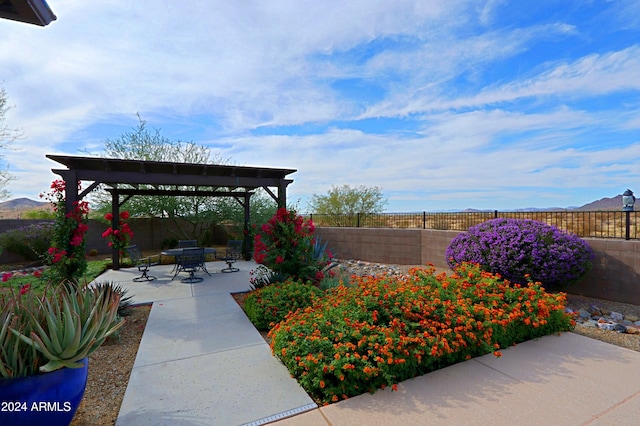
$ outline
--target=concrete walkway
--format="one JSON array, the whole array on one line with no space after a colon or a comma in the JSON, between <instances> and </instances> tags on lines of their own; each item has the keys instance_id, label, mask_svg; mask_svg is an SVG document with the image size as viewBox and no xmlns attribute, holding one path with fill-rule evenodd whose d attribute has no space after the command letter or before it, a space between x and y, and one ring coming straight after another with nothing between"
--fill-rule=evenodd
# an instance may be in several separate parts
<instances>
[{"instance_id":1,"label":"concrete walkway","mask_svg":"<svg viewBox=\"0 0 640 426\"><path fill-rule=\"evenodd\" d=\"M150 283L133 283L137 270L126 269L105 273L98 280L116 282L128 288L137 303L154 302L117 421L118 426L143 425L234 425L275 423L279 426L300 425L551 425L635 425L640 423L640 353L570 333L530 341L503 351L501 359L489 354L399 384L397 393L387 390L359 396L320 409L289 374L282 364L271 355L270 349L229 293L249 290L249 272L257 266L252 262L237 262L241 272L227 274L219 273L224 263L211 261L207 266L212 275L200 283L187 284L171 279L171 266L156 267L153 272L160 279Z\"/></svg>"}]
</instances>

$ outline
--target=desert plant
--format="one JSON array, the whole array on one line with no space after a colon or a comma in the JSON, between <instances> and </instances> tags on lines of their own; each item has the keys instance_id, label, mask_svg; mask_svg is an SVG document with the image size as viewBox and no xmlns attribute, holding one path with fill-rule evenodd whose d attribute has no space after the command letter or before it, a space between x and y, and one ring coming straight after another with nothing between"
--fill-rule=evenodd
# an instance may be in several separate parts
<instances>
[{"instance_id":1,"label":"desert plant","mask_svg":"<svg viewBox=\"0 0 640 426\"><path fill-rule=\"evenodd\" d=\"M264 265L260 264L254 270L250 271L250 286L252 290L256 290L272 284L279 283L286 281L287 277L285 274L279 272L275 272L270 269Z\"/></svg>"},{"instance_id":2,"label":"desert plant","mask_svg":"<svg viewBox=\"0 0 640 426\"><path fill-rule=\"evenodd\" d=\"M53 236L53 223L49 222L44 222L13 229L0 234L0 246L5 250L21 256L29 261L39 261L47 252L51 244Z\"/></svg>"},{"instance_id":3,"label":"desert plant","mask_svg":"<svg viewBox=\"0 0 640 426\"><path fill-rule=\"evenodd\" d=\"M589 244L575 235L567 233L545 223L523 219L508 219L500 218L487 221L471 228L453 239L446 251L447 264L453 268L465 262L478 263L486 271L499 274L512 282L525 283L529 280L540 282L547 288L552 289L561 288L578 280L590 270L593 254Z\"/></svg>"},{"instance_id":4,"label":"desert plant","mask_svg":"<svg viewBox=\"0 0 640 426\"><path fill-rule=\"evenodd\" d=\"M112 282L101 282L94 285L96 291L100 293L108 293L106 294L114 293L119 296L118 316L121 317L130 316L133 303L133 296L127 295L129 289L123 288L120 284L116 284Z\"/></svg>"},{"instance_id":5,"label":"desert plant","mask_svg":"<svg viewBox=\"0 0 640 426\"><path fill-rule=\"evenodd\" d=\"M275 324L283 320L288 313L293 312L300 308L304 308L314 303L324 292L309 283L289 279L285 282L267 286L252 292L244 299L244 309L248 317L257 329L262 330L267 330Z\"/></svg>"},{"instance_id":6,"label":"desert plant","mask_svg":"<svg viewBox=\"0 0 640 426\"><path fill-rule=\"evenodd\" d=\"M65 367L74 368L82 366L81 360L89 355L99 347L110 334L114 333L123 323L116 320L120 298L119 294L112 290L100 291L94 288L79 288L73 281L63 285L49 286L41 296L34 293L26 286L16 292L0 294L0 377L7 378L25 377L53 371Z\"/></svg>"},{"instance_id":7,"label":"desert plant","mask_svg":"<svg viewBox=\"0 0 640 426\"><path fill-rule=\"evenodd\" d=\"M334 276L328 276L324 278L319 282L318 286L321 290L326 291L344 284L342 280L338 277Z\"/></svg>"}]
</instances>

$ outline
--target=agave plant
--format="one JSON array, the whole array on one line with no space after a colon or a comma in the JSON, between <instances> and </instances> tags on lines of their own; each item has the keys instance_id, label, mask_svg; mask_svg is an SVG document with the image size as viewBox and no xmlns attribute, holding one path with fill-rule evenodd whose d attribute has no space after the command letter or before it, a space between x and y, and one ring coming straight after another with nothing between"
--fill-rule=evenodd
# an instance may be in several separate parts
<instances>
[{"instance_id":1,"label":"agave plant","mask_svg":"<svg viewBox=\"0 0 640 426\"><path fill-rule=\"evenodd\" d=\"M75 368L83 367L81 360L96 350L108 336L112 334L122 326L123 322L117 315L121 295L109 285L99 288L79 287L71 282L61 285L47 287L42 295L38 295L26 288L0 296L0 377L7 378L25 377L40 373L50 372L64 367Z\"/></svg>"}]
</instances>

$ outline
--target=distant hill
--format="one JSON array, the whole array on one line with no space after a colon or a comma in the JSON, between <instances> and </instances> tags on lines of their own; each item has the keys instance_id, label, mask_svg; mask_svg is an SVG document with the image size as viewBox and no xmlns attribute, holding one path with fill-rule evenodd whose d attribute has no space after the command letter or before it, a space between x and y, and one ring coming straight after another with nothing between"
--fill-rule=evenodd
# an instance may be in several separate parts
<instances>
[{"instance_id":1,"label":"distant hill","mask_svg":"<svg viewBox=\"0 0 640 426\"><path fill-rule=\"evenodd\" d=\"M0 203L0 219L15 219L20 218L22 212L31 210L50 209L52 205L48 202L41 202L32 200L28 198L17 198Z\"/></svg>"},{"instance_id":2,"label":"distant hill","mask_svg":"<svg viewBox=\"0 0 640 426\"><path fill-rule=\"evenodd\" d=\"M620 211L622 208L622 195L617 195L617 196L608 198L606 197L596 201L591 202L579 207L565 207L537 208L534 207L512 210L518 212L554 211L574 210L583 211ZM494 210L480 210L469 208L462 212L490 212Z\"/></svg>"},{"instance_id":3,"label":"distant hill","mask_svg":"<svg viewBox=\"0 0 640 426\"><path fill-rule=\"evenodd\" d=\"M40 207L46 205L50 204L47 202L41 202L32 200L28 198L18 198L11 200L0 203L0 210L26 210Z\"/></svg>"},{"instance_id":4,"label":"distant hill","mask_svg":"<svg viewBox=\"0 0 640 426\"><path fill-rule=\"evenodd\" d=\"M577 210L586 211L601 211L605 210L612 211L617 211L621 210L623 205L622 200L622 195L618 195L611 198L603 198L599 200L586 204L578 208Z\"/></svg>"}]
</instances>

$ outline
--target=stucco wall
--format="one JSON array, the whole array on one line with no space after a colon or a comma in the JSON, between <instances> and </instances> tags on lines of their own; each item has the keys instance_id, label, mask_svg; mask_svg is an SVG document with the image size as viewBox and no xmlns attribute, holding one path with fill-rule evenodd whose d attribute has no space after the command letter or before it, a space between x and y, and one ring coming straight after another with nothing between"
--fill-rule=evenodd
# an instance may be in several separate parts
<instances>
[{"instance_id":1,"label":"stucco wall","mask_svg":"<svg viewBox=\"0 0 640 426\"><path fill-rule=\"evenodd\" d=\"M460 233L459 231L361 228L341 228L319 227L316 231L335 253L338 258L364 260L373 262L403 264L422 264L431 263L439 267L446 267L445 251L452 239ZM594 251L593 269L580 282L567 289L570 293L620 302L640 305L640 240L594 239L585 238Z\"/></svg>"},{"instance_id":2,"label":"stucco wall","mask_svg":"<svg viewBox=\"0 0 640 426\"><path fill-rule=\"evenodd\" d=\"M160 249L164 241L169 238L186 238L181 233L177 225L171 220L166 220L152 218L148 219L133 219L128 222L134 232L134 236L131 242L137 245L143 250L147 250ZM112 251L108 246L108 241L102 238L102 234L109 226L106 222L94 220L89 220L89 227L86 238L86 252L88 253L93 249L97 250L99 254L108 254ZM44 222L53 222L53 220L28 220L12 219L10 220L0 220L0 233L13 229L32 224ZM16 262L20 262L24 260L23 258L5 250L0 256L0 264ZM215 242L221 244L226 244L228 237L221 229L214 232L214 238L220 240ZM189 223L183 223L184 229L189 229Z\"/></svg>"}]
</instances>

